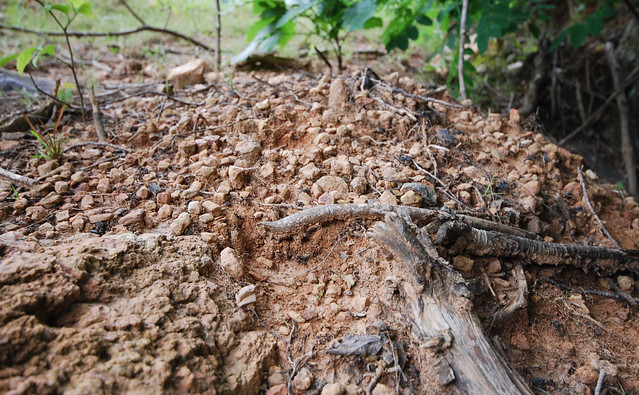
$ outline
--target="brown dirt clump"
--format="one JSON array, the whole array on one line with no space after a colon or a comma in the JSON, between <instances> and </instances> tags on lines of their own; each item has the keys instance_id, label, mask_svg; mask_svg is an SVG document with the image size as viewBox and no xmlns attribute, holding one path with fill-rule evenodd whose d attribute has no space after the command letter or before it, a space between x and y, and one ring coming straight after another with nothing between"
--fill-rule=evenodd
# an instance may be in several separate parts
<instances>
[{"instance_id":1,"label":"brown dirt clump","mask_svg":"<svg viewBox=\"0 0 639 395\"><path fill-rule=\"evenodd\" d=\"M383 76L384 84L373 88L363 85L359 71L336 78L299 73L235 73L232 87L210 74L208 82L177 93L179 101L151 92L102 106L111 145L87 145L69 149L60 163L30 158L36 148L32 141L2 142L2 167L40 181L11 199L8 187L0 212L3 230L0 269L0 391L16 393L114 393L125 392L272 393L364 393L369 386L378 394L393 393L397 387L419 393L443 391L434 380L430 357L415 344L396 285L408 276L401 264L366 235L373 221L352 218L282 236L266 229L260 222L278 219L305 207L336 203L379 203L442 207L522 228L548 241L611 246L587 209L576 170L582 158L523 128L515 110L507 120L496 114L485 116L472 107L452 108L446 105L451 99L396 73ZM510 362L534 389L560 393L590 393L603 366L608 388L639 391L639 322L636 309L622 301L579 290L610 292L615 286L637 298L636 279L624 272L608 280L570 268L538 266L524 261L530 295L528 307L495 327L486 322L486 332L501 339ZM517 288L511 259L451 256L439 251L463 274L474 293L474 306L482 319L510 302ZM639 208L633 199L597 182L596 174L586 170L589 197L612 234L625 249L639 248ZM337 356L325 353L334 342L348 334L384 335L384 347L374 355ZM96 141L94 125L67 118L61 137L73 137L71 144ZM445 101L426 103L418 98L426 96ZM421 189L401 187L410 183L422 184Z\"/></svg>"}]
</instances>

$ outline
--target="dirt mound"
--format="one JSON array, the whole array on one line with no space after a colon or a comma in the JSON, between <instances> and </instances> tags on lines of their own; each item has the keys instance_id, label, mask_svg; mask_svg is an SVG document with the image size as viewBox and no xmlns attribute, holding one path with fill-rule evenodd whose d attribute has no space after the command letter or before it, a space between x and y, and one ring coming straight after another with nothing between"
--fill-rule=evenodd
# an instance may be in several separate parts
<instances>
[{"instance_id":1,"label":"dirt mound","mask_svg":"<svg viewBox=\"0 0 639 395\"><path fill-rule=\"evenodd\" d=\"M357 72L337 78L316 78L306 73L236 73L231 87L213 78L176 98L156 94L155 88L103 107L106 129L112 133L111 145L89 144L69 148L62 163L30 158L36 147L23 141L2 143L2 167L38 180L38 185L11 198L8 187L1 213L5 233L2 237L0 337L0 389L17 393L70 393L157 392L286 393L394 393L397 387L420 393L443 390L437 380L437 358L415 344L398 285L408 274L387 250L369 238L370 219L351 218L323 225L310 225L293 234L279 235L261 225L311 206L339 203L399 204L416 207L433 207L518 227L549 242L612 246L589 211L576 171L583 159L524 129L516 111L507 119L455 104L439 90L432 90L394 72L378 81ZM524 261L530 296L528 306L497 326L486 323L487 332L501 339L510 362L533 388L544 391L589 393L604 366L608 387L639 391L639 327L636 309L619 300L603 297L618 288L636 298L636 279L624 272L609 280L571 268L538 266ZM478 315L483 319L513 301L517 291L516 260L454 255L439 251L467 280ZM639 208L634 200L606 185L597 185L595 174L586 170L589 199L621 247L636 250L639 237ZM79 121L64 128L62 138L75 137L71 144L94 141L94 126ZM373 336L348 347L369 350L344 356L326 352L348 334Z\"/></svg>"}]
</instances>

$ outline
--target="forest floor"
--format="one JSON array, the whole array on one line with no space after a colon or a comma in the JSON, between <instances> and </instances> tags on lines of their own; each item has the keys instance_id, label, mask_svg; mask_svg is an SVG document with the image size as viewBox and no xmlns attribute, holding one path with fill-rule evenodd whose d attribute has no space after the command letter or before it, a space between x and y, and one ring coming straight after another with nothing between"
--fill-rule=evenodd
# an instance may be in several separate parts
<instances>
[{"instance_id":1,"label":"forest floor","mask_svg":"<svg viewBox=\"0 0 639 395\"><path fill-rule=\"evenodd\" d=\"M34 158L40 146L28 133L14 133L0 141L0 167L38 181L33 188L2 180L0 215L0 393L287 393L357 394L428 393L447 393L421 368L428 357L411 338L411 327L395 285L408 275L390 252L367 236L373 220L353 218L305 228L296 234L279 235L262 224L314 206L341 203L395 204L447 209L525 229L547 241L613 247L589 210L576 172L583 158L552 143L512 111L507 119L497 114L484 115L471 105L459 108L446 94L373 62L370 66L384 81L362 92L362 66L353 66L340 76L325 75L320 70L236 71L232 78L212 72L167 96L153 66L116 58L104 61L94 78L100 81L101 112L110 145L99 145L94 123L68 111L62 118L59 137L66 141L63 161ZM639 392L639 314L637 308L616 297L615 289L638 298L637 279L625 272L606 278L574 268L541 266L523 261L529 292L527 306L499 325L484 324L489 337L501 340L509 361L536 393L593 393L601 369L606 371L604 386L611 394ZM515 260L451 255L443 248L440 252L464 276L473 292L475 310L482 320L516 298ZM602 221L623 248L639 249L639 205L611 186L600 184L594 171L584 170L588 196ZM325 352L347 335L384 335L378 351L367 355L340 356ZM54 79L65 70L42 66L37 76ZM437 98L443 103L421 101L417 96ZM408 183L421 183L423 188L401 188Z\"/></svg>"}]
</instances>

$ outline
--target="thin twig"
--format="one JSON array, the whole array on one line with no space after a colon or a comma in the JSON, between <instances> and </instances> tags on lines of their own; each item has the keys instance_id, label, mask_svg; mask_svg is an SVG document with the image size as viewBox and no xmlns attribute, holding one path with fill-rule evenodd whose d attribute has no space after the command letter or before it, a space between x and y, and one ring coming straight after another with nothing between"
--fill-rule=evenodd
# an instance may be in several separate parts
<instances>
[{"instance_id":1,"label":"thin twig","mask_svg":"<svg viewBox=\"0 0 639 395\"><path fill-rule=\"evenodd\" d=\"M109 147L129 153L132 152L131 150L114 144L103 142L83 142L85 143L80 143L71 145L65 148L63 152L66 152L70 150L75 148L89 145L96 146L100 146Z\"/></svg>"},{"instance_id":2,"label":"thin twig","mask_svg":"<svg viewBox=\"0 0 639 395\"><path fill-rule=\"evenodd\" d=\"M478 229L492 230L514 236L535 240L537 236L527 231L502 224L466 215L431 209L427 209L407 206L384 204L333 204L314 207L303 210L282 219L270 222L262 222L263 225L277 232L286 232L319 222L326 222L354 217L366 217L379 218L390 212L396 212L402 215L422 220L431 220L437 218L443 221L458 218L466 222L471 226Z\"/></svg>"},{"instance_id":3,"label":"thin twig","mask_svg":"<svg viewBox=\"0 0 639 395\"><path fill-rule=\"evenodd\" d=\"M137 28L112 32L97 32L75 31L68 31L65 35L76 37L114 37L130 35L145 31L149 31L167 34L189 42L208 51L214 52L213 49L201 42L173 30L144 25ZM0 29L16 31L24 33L35 34L43 36L64 36L64 33L53 31L42 31L16 26L12 26L0 24Z\"/></svg>"},{"instance_id":4,"label":"thin twig","mask_svg":"<svg viewBox=\"0 0 639 395\"><path fill-rule=\"evenodd\" d=\"M33 187L35 185L36 181L30 177L19 175L15 173L11 172L0 167L0 176L4 177L12 181L14 181L27 186L29 187Z\"/></svg>"},{"instance_id":5,"label":"thin twig","mask_svg":"<svg viewBox=\"0 0 639 395\"><path fill-rule=\"evenodd\" d=\"M619 243L615 240L609 232L606 227L597 214L594 209L589 198L584 178L582 172L583 165L578 167L578 176L580 183L582 187L584 198L591 214L595 219L598 223L601 229L608 239L611 240L615 247L620 249L622 248Z\"/></svg>"},{"instance_id":6,"label":"thin twig","mask_svg":"<svg viewBox=\"0 0 639 395\"><path fill-rule=\"evenodd\" d=\"M323 260L318 263L318 264L302 273L299 275L295 277L298 277L304 275L312 271L313 271L319 267L325 262L326 262L337 246L346 236L346 234L339 238L328 253L324 258Z\"/></svg>"},{"instance_id":7,"label":"thin twig","mask_svg":"<svg viewBox=\"0 0 639 395\"><path fill-rule=\"evenodd\" d=\"M616 89L606 100L602 105L587 118L585 122L572 132L568 135L559 141L558 145L563 146L567 142L586 129L596 120L601 116L606 109L616 98L620 93L624 92L627 87L634 83L635 79L639 77L639 65L625 78L625 81L621 89Z\"/></svg>"},{"instance_id":8,"label":"thin twig","mask_svg":"<svg viewBox=\"0 0 639 395\"><path fill-rule=\"evenodd\" d=\"M328 67L330 72L332 73L332 66L331 64L326 57L323 52L318 49L316 46L313 47L315 51L322 60Z\"/></svg>"},{"instance_id":9,"label":"thin twig","mask_svg":"<svg viewBox=\"0 0 639 395\"><path fill-rule=\"evenodd\" d=\"M628 180L628 190L631 195L637 196L637 178L634 154L633 143L630 130L630 120L628 100L625 93L622 88L622 82L621 69L615 55L613 44L610 42L606 42L605 47L605 51L613 81L613 85L616 90L623 90L616 97L617 104L620 121L621 149Z\"/></svg>"},{"instance_id":10,"label":"thin twig","mask_svg":"<svg viewBox=\"0 0 639 395\"><path fill-rule=\"evenodd\" d=\"M89 96L90 102L92 106L92 112L94 124L98 137L100 141L104 141L108 139L108 137L103 125L102 121L99 107L99 103L95 95L95 84L89 91Z\"/></svg>"},{"instance_id":11,"label":"thin twig","mask_svg":"<svg viewBox=\"0 0 639 395\"><path fill-rule=\"evenodd\" d=\"M466 89L464 77L464 53L466 37L466 22L468 10L468 0L463 0L462 5L462 10L460 26L459 48L458 57L458 74L460 93L460 97L462 100L466 100Z\"/></svg>"},{"instance_id":12,"label":"thin twig","mask_svg":"<svg viewBox=\"0 0 639 395\"><path fill-rule=\"evenodd\" d=\"M215 20L216 38L216 62L218 71L222 70L221 69L221 19L220 0L215 0L216 12Z\"/></svg>"},{"instance_id":13,"label":"thin twig","mask_svg":"<svg viewBox=\"0 0 639 395\"><path fill-rule=\"evenodd\" d=\"M400 88L389 86L385 84L380 80L371 79L377 84L375 86L392 92L393 93L400 93L407 97L413 98L425 102L430 102L435 103L452 108L460 109L464 107L463 106L451 103L441 100L428 97L421 96L410 93Z\"/></svg>"},{"instance_id":14,"label":"thin twig","mask_svg":"<svg viewBox=\"0 0 639 395\"><path fill-rule=\"evenodd\" d=\"M518 282L518 289L516 298L510 305L490 315L487 321L493 325L497 324L508 318L520 309L524 308L527 304L527 297L528 293L526 277L523 268L521 264L518 262L513 272Z\"/></svg>"},{"instance_id":15,"label":"thin twig","mask_svg":"<svg viewBox=\"0 0 639 395\"><path fill-rule=\"evenodd\" d=\"M600 370L596 386L594 391L594 395L600 395L603 385L606 374L604 367L602 366Z\"/></svg>"}]
</instances>

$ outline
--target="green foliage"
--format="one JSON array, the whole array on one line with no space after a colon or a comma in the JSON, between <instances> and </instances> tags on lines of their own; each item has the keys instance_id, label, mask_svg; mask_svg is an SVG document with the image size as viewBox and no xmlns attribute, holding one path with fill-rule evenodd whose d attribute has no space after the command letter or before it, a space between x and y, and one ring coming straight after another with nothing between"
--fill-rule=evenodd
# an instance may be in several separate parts
<instances>
[{"instance_id":1,"label":"green foliage","mask_svg":"<svg viewBox=\"0 0 639 395\"><path fill-rule=\"evenodd\" d=\"M15 200L17 200L19 199L19 195L17 190L13 184L11 186L11 198Z\"/></svg>"},{"instance_id":2,"label":"green foliage","mask_svg":"<svg viewBox=\"0 0 639 395\"><path fill-rule=\"evenodd\" d=\"M284 47L296 33L296 27L298 20L303 18L311 23L313 30L306 32L307 36L314 35L332 44L336 56L341 68L342 56L342 43L346 36L352 31L377 27L381 26L381 19L374 16L377 6L376 0L363 0L359 1L341 0L253 0L253 12L259 15L260 19L250 27L247 33L247 40L251 42L247 48L234 58L234 62L244 61L251 53L257 50L267 52L273 50L277 45Z\"/></svg>"},{"instance_id":3,"label":"green foliage","mask_svg":"<svg viewBox=\"0 0 639 395\"><path fill-rule=\"evenodd\" d=\"M83 114L84 112L84 105L82 92L77 78L74 58L72 49L67 32L70 25L79 15L83 15L90 19L94 19L92 2L85 0L68 0L64 3L51 3L50 1L34 0L27 0L26 3L35 2L41 6L45 14L49 15L61 29L63 31L70 56L70 63L63 61L55 55L55 45L52 44L44 46L32 47L24 49L19 53L8 56L0 59L0 67L9 62L15 59L17 71L22 74L30 62L36 69L38 61L41 56L52 56L63 62L71 69L80 98ZM70 93L68 90L61 93L61 100L68 102L70 98Z\"/></svg>"},{"instance_id":4,"label":"green foliage","mask_svg":"<svg viewBox=\"0 0 639 395\"><path fill-rule=\"evenodd\" d=\"M47 130L44 134L37 132L32 124L30 133L35 136L42 146L42 149L38 151L37 157L43 158L49 160L61 160L64 156L64 145L65 141L60 138L58 134L59 125L64 111L65 105L63 105L59 113L53 132L52 134Z\"/></svg>"}]
</instances>

